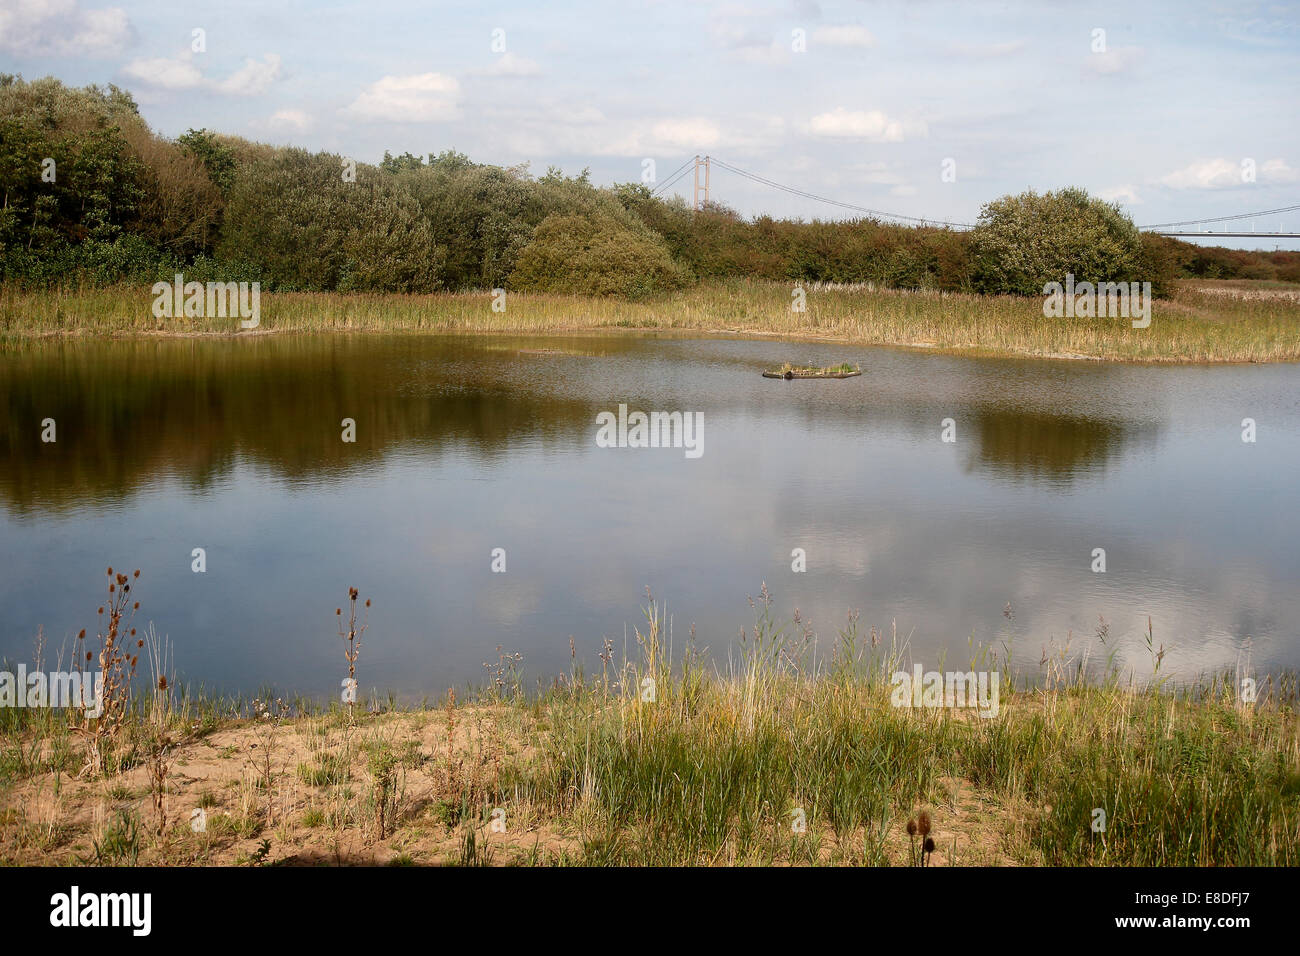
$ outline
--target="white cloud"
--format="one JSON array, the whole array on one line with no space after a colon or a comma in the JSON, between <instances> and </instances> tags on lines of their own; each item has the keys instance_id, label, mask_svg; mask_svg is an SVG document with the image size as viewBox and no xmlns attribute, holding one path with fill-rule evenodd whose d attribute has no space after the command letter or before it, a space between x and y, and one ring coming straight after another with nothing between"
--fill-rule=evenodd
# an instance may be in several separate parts
<instances>
[{"instance_id":1,"label":"white cloud","mask_svg":"<svg viewBox=\"0 0 1300 956\"><path fill-rule=\"evenodd\" d=\"M845 168L849 181L877 185L888 185L895 186L902 185L905 181L904 177L882 161L864 163L851 164Z\"/></svg>"},{"instance_id":2,"label":"white cloud","mask_svg":"<svg viewBox=\"0 0 1300 956\"><path fill-rule=\"evenodd\" d=\"M590 152L602 155L648 157L684 156L697 151L727 151L728 155L766 149L789 140L784 121L779 117L764 115L734 115L727 124L701 117L687 117L662 120L645 125L641 124L611 133L606 126L588 131L587 137L574 138L575 145L587 144Z\"/></svg>"},{"instance_id":3,"label":"white cloud","mask_svg":"<svg viewBox=\"0 0 1300 956\"><path fill-rule=\"evenodd\" d=\"M682 154L700 150L717 149L723 144L724 138L720 127L712 121L701 117L685 117L663 120L628 130L609 131L607 123L598 128L572 129L559 135L575 151L587 151L602 155L647 157Z\"/></svg>"},{"instance_id":4,"label":"white cloud","mask_svg":"<svg viewBox=\"0 0 1300 956\"><path fill-rule=\"evenodd\" d=\"M1288 184L1300 181L1300 170L1289 166L1285 161L1279 158L1265 161L1258 169L1258 181L1266 183Z\"/></svg>"},{"instance_id":5,"label":"white cloud","mask_svg":"<svg viewBox=\"0 0 1300 956\"><path fill-rule=\"evenodd\" d=\"M818 137L864 139L877 142L901 142L904 138L904 127L901 121L889 117L880 110L862 111L850 111L840 106L832 111L816 115L810 120L809 129L812 134Z\"/></svg>"},{"instance_id":6,"label":"white cloud","mask_svg":"<svg viewBox=\"0 0 1300 956\"><path fill-rule=\"evenodd\" d=\"M173 58L166 57L138 59L133 61L123 68L122 72L125 77L145 85L167 90L187 90L202 87L205 82L201 71L187 55Z\"/></svg>"},{"instance_id":7,"label":"white cloud","mask_svg":"<svg viewBox=\"0 0 1300 956\"><path fill-rule=\"evenodd\" d=\"M1126 184L1105 189L1099 190L1097 195L1108 202L1118 202L1122 205L1133 206L1141 204L1142 200L1138 194L1135 186Z\"/></svg>"},{"instance_id":8,"label":"white cloud","mask_svg":"<svg viewBox=\"0 0 1300 956\"><path fill-rule=\"evenodd\" d=\"M1176 189L1221 189L1251 184L1243 174L1247 161L1243 159L1214 158L1199 161L1165 175L1158 180L1160 184ZM1269 185L1294 183L1300 180L1300 172L1286 163L1284 159L1274 158L1255 165L1255 182Z\"/></svg>"},{"instance_id":9,"label":"white cloud","mask_svg":"<svg viewBox=\"0 0 1300 956\"><path fill-rule=\"evenodd\" d=\"M458 116L459 82L453 77L433 72L404 76L385 76L368 87L345 109L345 113L362 119L398 122L433 122L453 119Z\"/></svg>"},{"instance_id":10,"label":"white cloud","mask_svg":"<svg viewBox=\"0 0 1300 956\"><path fill-rule=\"evenodd\" d=\"M949 54L966 57L977 58L994 58L1008 56L1021 51L1026 48L1027 44L1025 40L1013 40L1000 43L990 43L978 44L958 43L950 45L947 49Z\"/></svg>"},{"instance_id":11,"label":"white cloud","mask_svg":"<svg viewBox=\"0 0 1300 956\"><path fill-rule=\"evenodd\" d=\"M727 49L729 58L762 65L776 65L789 63L792 57L791 33L774 35L768 28L744 25L743 17L754 17L754 11L733 9L729 17L716 19L710 29L716 40Z\"/></svg>"},{"instance_id":12,"label":"white cloud","mask_svg":"<svg viewBox=\"0 0 1300 956\"><path fill-rule=\"evenodd\" d=\"M1159 180L1160 184L1176 189L1205 189L1226 188L1243 184L1242 168L1239 162L1228 159L1216 158L1197 162L1168 174Z\"/></svg>"},{"instance_id":13,"label":"white cloud","mask_svg":"<svg viewBox=\"0 0 1300 956\"><path fill-rule=\"evenodd\" d=\"M296 132L302 132L310 129L313 124L312 118L305 111L294 109L281 109L271 115L265 124L269 129Z\"/></svg>"},{"instance_id":14,"label":"white cloud","mask_svg":"<svg viewBox=\"0 0 1300 956\"><path fill-rule=\"evenodd\" d=\"M485 105L474 127L480 138L475 148L521 157L605 157L670 160L674 167L694 152L723 151L733 157L757 150L766 150L791 141L786 123L779 115L738 113L717 120L703 115L634 117L621 107L609 114L590 104L575 105L568 97L524 104L506 100Z\"/></svg>"},{"instance_id":15,"label":"white cloud","mask_svg":"<svg viewBox=\"0 0 1300 956\"><path fill-rule=\"evenodd\" d=\"M94 57L107 56L119 52L132 37L132 29L123 8L82 9L77 0L7 0L0 7L0 49L13 54L27 56Z\"/></svg>"},{"instance_id":16,"label":"white cloud","mask_svg":"<svg viewBox=\"0 0 1300 956\"><path fill-rule=\"evenodd\" d=\"M530 77L540 75L541 71L537 63L529 59L517 56L511 51L494 56L492 63L489 67L475 71L478 75L512 77Z\"/></svg>"},{"instance_id":17,"label":"white cloud","mask_svg":"<svg viewBox=\"0 0 1300 956\"><path fill-rule=\"evenodd\" d=\"M815 30L812 35L813 44L832 46L865 48L873 46L875 42L874 38L866 28L859 25L839 25L822 27Z\"/></svg>"},{"instance_id":18,"label":"white cloud","mask_svg":"<svg viewBox=\"0 0 1300 956\"><path fill-rule=\"evenodd\" d=\"M748 27L732 22L720 22L714 24L712 30L715 36L723 45L732 50L755 49L765 49L773 43L772 32L753 27Z\"/></svg>"},{"instance_id":19,"label":"white cloud","mask_svg":"<svg viewBox=\"0 0 1300 956\"><path fill-rule=\"evenodd\" d=\"M266 91L275 80L279 78L281 70L281 58L275 54L266 54L261 62L246 58L244 66L226 79L215 84L214 88L222 92L234 95L249 96L258 95Z\"/></svg>"},{"instance_id":20,"label":"white cloud","mask_svg":"<svg viewBox=\"0 0 1300 956\"><path fill-rule=\"evenodd\" d=\"M1112 48L1103 53L1088 53L1085 63L1088 70L1101 75L1111 75L1129 72L1143 59L1144 51L1141 47L1133 46Z\"/></svg>"},{"instance_id":21,"label":"white cloud","mask_svg":"<svg viewBox=\"0 0 1300 956\"><path fill-rule=\"evenodd\" d=\"M710 120L699 118L685 118L660 121L652 126L651 139L665 150L700 148L706 149L719 147L722 137L718 126Z\"/></svg>"},{"instance_id":22,"label":"white cloud","mask_svg":"<svg viewBox=\"0 0 1300 956\"><path fill-rule=\"evenodd\" d=\"M123 76L145 86L170 91L205 89L236 96L254 96L265 92L281 74L281 57L272 53L266 54L261 62L247 58L244 66L223 80L213 80L204 76L191 52L185 51L173 57L140 58L128 63L122 70Z\"/></svg>"}]
</instances>

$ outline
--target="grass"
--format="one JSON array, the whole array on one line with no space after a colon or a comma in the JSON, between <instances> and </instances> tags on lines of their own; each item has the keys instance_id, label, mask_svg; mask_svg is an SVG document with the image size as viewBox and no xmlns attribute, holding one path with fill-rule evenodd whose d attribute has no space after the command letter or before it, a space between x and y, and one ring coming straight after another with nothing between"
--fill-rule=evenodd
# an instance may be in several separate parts
<instances>
[{"instance_id":1,"label":"grass","mask_svg":"<svg viewBox=\"0 0 1300 956\"><path fill-rule=\"evenodd\" d=\"M831 366L818 366L796 365L787 362L774 369L767 370L763 373L765 377L798 378L841 378L853 376L860 374L860 367L856 364L847 362Z\"/></svg>"},{"instance_id":2,"label":"grass","mask_svg":"<svg viewBox=\"0 0 1300 956\"><path fill-rule=\"evenodd\" d=\"M254 334L269 332L398 331L461 333L564 333L612 329L772 335L794 339L823 339L861 344L909 346L979 354L1087 358L1140 362L1263 362L1300 360L1300 286L1182 281L1171 299L1154 302L1151 327L1137 330L1125 319L1044 318L1041 299L875 289L869 286L809 285L806 312L791 312L790 286L778 283L738 280L702 283L681 292L636 300L508 293L505 312L493 311L490 293L399 295L268 293L262 296L261 324ZM132 334L231 334L239 327L236 319L154 319L148 287L89 288L42 292L0 287L0 348L15 349L30 337Z\"/></svg>"},{"instance_id":3,"label":"grass","mask_svg":"<svg viewBox=\"0 0 1300 956\"><path fill-rule=\"evenodd\" d=\"M835 651L814 661L802 623L778 619L764 589L732 662L719 671L691 647L679 661L667 660L661 608L649 600L629 660L602 653L600 674L586 675L575 650L569 674L530 694L521 679L493 680L477 695L407 709L296 703L276 710L248 702L199 700L181 692L136 696L101 773L71 774L85 757L55 755L85 747L66 711L0 711L0 863L42 865L80 862L153 865L366 863L476 865L695 865L1300 865L1300 731L1295 674L1259 677L1258 697L1243 700L1241 673L1177 685L1155 663L1149 679L1122 674L1113 666L1115 638L1099 633L1101 654L1074 644L1044 652L1041 672L1021 673L991 649L973 647L967 669L1001 674L1000 712L989 719L959 708L893 706L891 675L910 666L895 638L859 631L855 614L835 636ZM162 731L171 735L174 772L165 783L167 828L155 833L146 746ZM207 807L207 831L194 833L187 821L193 806ZM921 819L924 848L907 825Z\"/></svg>"}]
</instances>

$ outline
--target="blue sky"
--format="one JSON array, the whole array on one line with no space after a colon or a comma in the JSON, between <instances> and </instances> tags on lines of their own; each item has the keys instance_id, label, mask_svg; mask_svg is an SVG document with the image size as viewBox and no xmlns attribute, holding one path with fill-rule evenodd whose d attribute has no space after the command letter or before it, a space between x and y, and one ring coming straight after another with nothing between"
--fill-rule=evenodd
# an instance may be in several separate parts
<instances>
[{"instance_id":1,"label":"blue sky","mask_svg":"<svg viewBox=\"0 0 1300 956\"><path fill-rule=\"evenodd\" d=\"M203 127L375 161L387 150L421 153L457 148L478 161L574 171L589 167L596 183L639 180L648 158L661 181L695 153L708 154L781 183L875 209L969 223L984 202L1008 192L1078 185L1122 203L1140 225L1300 204L1300 4L1243 2L1075 3L896 2L808 0L795 2L271 3L105 2L101 0L0 0L0 69L33 78L51 74L71 84L114 82L132 91L151 125L165 136ZM745 214L837 218L845 211L758 185L715 166L712 195ZM1257 220L1256 229L1300 231L1300 212ZM1242 246L1297 248L1300 242L1246 242ZM205 30L205 51L192 50L194 29ZM689 176L677 188L689 196Z\"/></svg>"}]
</instances>

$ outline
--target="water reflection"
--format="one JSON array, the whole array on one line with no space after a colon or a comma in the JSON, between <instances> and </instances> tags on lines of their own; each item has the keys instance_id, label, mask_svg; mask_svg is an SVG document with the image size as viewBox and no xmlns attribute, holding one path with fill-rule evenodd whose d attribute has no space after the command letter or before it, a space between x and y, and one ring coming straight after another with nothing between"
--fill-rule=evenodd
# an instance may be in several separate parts
<instances>
[{"instance_id":1,"label":"water reflection","mask_svg":"<svg viewBox=\"0 0 1300 956\"><path fill-rule=\"evenodd\" d=\"M973 466L1024 479L1068 480L1101 467L1135 437L1155 438L1157 423L1035 407L1033 399L1057 401L1056 394L1020 395L1014 404L957 394L951 385L938 393L910 380L868 378L850 385L756 383L753 372L791 348L750 343L651 342L629 337L556 339L336 338L282 336L230 340L186 339L42 344L0 360L0 497L17 514L122 498L159 477L176 476L200 491L248 458L288 478L327 478L370 467L395 449L455 447L487 462L499 461L513 443L524 440L587 442L595 413L618 401L660 409L674 397L716 420L767 415L776 407L812 428L834 425L879 431L902 427L918 437L937 432L940 420L961 413L977 444ZM60 441L41 442L41 420L54 418ZM345 417L358 422L354 445L339 440Z\"/></svg>"},{"instance_id":2,"label":"water reflection","mask_svg":"<svg viewBox=\"0 0 1300 956\"><path fill-rule=\"evenodd\" d=\"M1059 414L999 405L980 405L972 408L977 445L976 466L995 474L1018 478L1065 482L1097 471L1121 454L1127 443L1140 439L1151 442L1159 435L1158 425L1068 414Z\"/></svg>"},{"instance_id":3,"label":"water reflection","mask_svg":"<svg viewBox=\"0 0 1300 956\"><path fill-rule=\"evenodd\" d=\"M189 677L230 689L282 688L322 694L337 686L332 610L352 583L377 601L362 683L419 695L481 677L481 662L498 641L524 652L534 675L566 669L569 634L592 658L605 635L620 644L646 584L671 603L680 643L691 625L721 659L749 613L744 599L767 580L784 614L798 607L827 643L851 607L885 631L895 622L919 660L966 656L969 640L1006 644L1031 669L1048 640L1087 640L1105 616L1122 664L1149 669L1139 636L1149 614L1171 650L1165 666L1184 675L1232 664L1248 644L1257 664L1300 664L1300 574L1291 476L1300 465L1300 367L1168 369L1081 363L987 360L832 345L609 335L567 338L363 336L49 342L0 355L0 563L11 572L1 582L0 656L28 657L38 627L53 647L90 622L103 565L127 562L145 569L144 602ZM623 403L645 410L703 411L706 455L689 461L678 451L595 448L595 414ZM834 382L770 382L757 373L780 361L861 363L864 377ZM1263 423L1258 445L1242 445L1238 423L1246 413ZM491 548L508 549L508 574L489 572ZM192 547L208 548L209 572L190 572ZM1089 571L1092 548L1107 548L1108 573ZM790 572L793 547L808 551L808 573ZM57 420L58 442L41 442L42 419ZM944 418L955 420L957 443L939 440ZM356 443L341 441L342 419L356 420Z\"/></svg>"}]
</instances>

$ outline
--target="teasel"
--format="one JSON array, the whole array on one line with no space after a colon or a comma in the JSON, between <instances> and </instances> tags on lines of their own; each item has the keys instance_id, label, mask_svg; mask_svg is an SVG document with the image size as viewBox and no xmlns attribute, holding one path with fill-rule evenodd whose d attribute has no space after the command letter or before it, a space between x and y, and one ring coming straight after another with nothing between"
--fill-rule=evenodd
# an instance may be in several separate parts
<instances>
[{"instance_id":1,"label":"teasel","mask_svg":"<svg viewBox=\"0 0 1300 956\"><path fill-rule=\"evenodd\" d=\"M936 844L930 835L932 831L932 819L929 810L921 810L917 817L917 830L923 841L921 845L920 860L920 866L927 866L930 854L934 851Z\"/></svg>"},{"instance_id":2,"label":"teasel","mask_svg":"<svg viewBox=\"0 0 1300 956\"><path fill-rule=\"evenodd\" d=\"M349 678L355 688L355 666L361 644L361 637L368 625L364 619L359 625L356 616L356 604L360 593L356 587L349 587L349 598L350 612L348 630L344 631L341 621L341 608L336 608L336 616L339 620L338 635L343 639L348 643L343 653L349 665ZM365 607L368 611L371 602L369 598L365 602ZM352 704L349 703L349 715L352 715Z\"/></svg>"}]
</instances>

